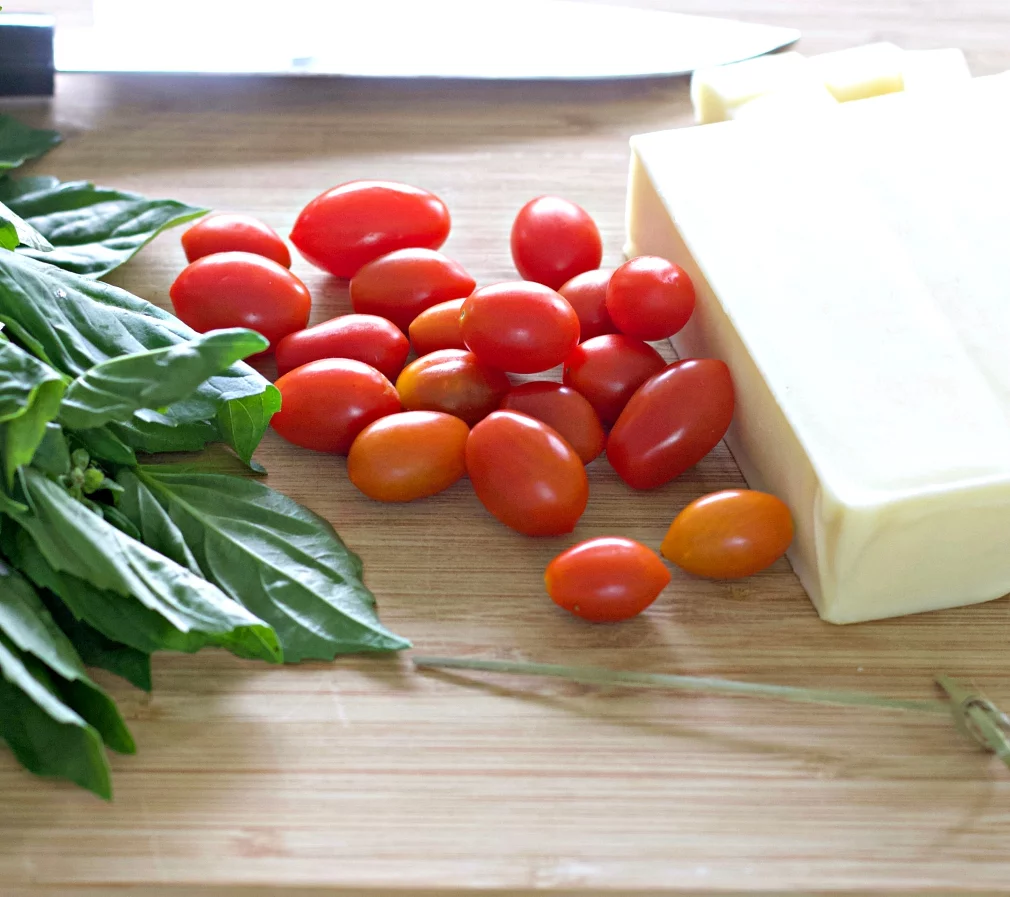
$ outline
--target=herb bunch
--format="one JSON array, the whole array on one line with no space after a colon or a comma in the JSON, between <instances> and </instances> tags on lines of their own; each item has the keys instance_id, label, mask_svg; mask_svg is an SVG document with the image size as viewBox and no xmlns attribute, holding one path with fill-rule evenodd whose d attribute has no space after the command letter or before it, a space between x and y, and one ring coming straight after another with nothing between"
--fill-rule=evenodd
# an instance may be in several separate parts
<instances>
[{"instance_id":1,"label":"herb bunch","mask_svg":"<svg viewBox=\"0 0 1010 897\"><path fill-rule=\"evenodd\" d=\"M165 227L196 217L206 210L77 183L2 175L0 188L0 737L32 773L69 779L107 799L112 793L106 748L131 754L136 744L112 699L87 675L87 666L107 669L143 689L151 689L150 655L156 650L196 651L208 645L272 663L331 658L347 652L399 650L410 644L381 626L360 565L327 522L248 475L258 468L251 458L281 400L276 388L241 360L266 349L267 341L253 331L237 329L198 334L161 308L96 279L121 264ZM0 173L12 169L55 145L59 136L0 117Z\"/></svg>"}]
</instances>

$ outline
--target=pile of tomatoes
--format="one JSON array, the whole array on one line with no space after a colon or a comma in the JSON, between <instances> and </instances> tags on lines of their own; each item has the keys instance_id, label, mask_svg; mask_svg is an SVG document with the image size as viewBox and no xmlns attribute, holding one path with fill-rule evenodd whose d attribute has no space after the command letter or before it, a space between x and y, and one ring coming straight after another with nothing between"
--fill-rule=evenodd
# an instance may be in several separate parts
<instances>
[{"instance_id":1,"label":"pile of tomatoes","mask_svg":"<svg viewBox=\"0 0 1010 897\"><path fill-rule=\"evenodd\" d=\"M244 325L265 335L277 360L282 407L271 423L282 438L308 449L347 455L348 477L367 497L400 503L436 494L467 474L483 507L506 526L532 537L571 533L586 507L590 492L585 466L604 453L616 473L633 489L651 489L665 484L701 460L723 438L733 416L734 394L728 367L716 359L689 359L668 364L647 341L665 340L685 327L695 307L694 287L684 270L664 259L638 256L612 271L599 269L604 249L596 223L580 206L556 197L538 197L520 209L511 232L511 253L522 280L479 287L462 266L438 251L450 233L450 214L443 201L425 190L394 182L354 181L325 192L301 210L290 239L307 261L348 282L353 312L308 328L310 292L290 270L291 258L284 241L266 225L248 216L218 215L203 220L182 236L189 264L170 289L178 317L198 331ZM691 573L718 577L751 575L780 557L792 539L792 521L784 504L772 495L731 489L699 499L678 515L661 547L664 555ZM581 543L550 562L545 577L548 593L561 606L591 621L613 621L633 616L652 603L671 578L656 552L628 539L610 537ZM514 384L509 375L542 374L561 364L562 384L545 378Z\"/></svg>"}]
</instances>

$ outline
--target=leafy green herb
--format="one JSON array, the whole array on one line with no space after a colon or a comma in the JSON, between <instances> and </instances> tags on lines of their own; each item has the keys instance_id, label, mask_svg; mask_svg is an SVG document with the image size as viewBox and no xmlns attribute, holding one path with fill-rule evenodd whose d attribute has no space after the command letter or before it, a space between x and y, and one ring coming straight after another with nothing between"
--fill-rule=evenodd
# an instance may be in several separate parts
<instances>
[{"instance_id":1,"label":"leafy green herb","mask_svg":"<svg viewBox=\"0 0 1010 897\"><path fill-rule=\"evenodd\" d=\"M136 465L137 459L133 449L122 441L109 427L99 427L80 431L71 431L70 435L74 443L86 449L92 457L104 460L116 465Z\"/></svg>"},{"instance_id":2,"label":"leafy green herb","mask_svg":"<svg viewBox=\"0 0 1010 897\"><path fill-rule=\"evenodd\" d=\"M233 363L268 348L267 340L251 330L233 329L217 331L166 347L107 360L90 369L75 379L66 390L60 411L61 422L74 429L90 429L114 421L130 421L134 413L142 409L155 409L185 399L208 378L230 367Z\"/></svg>"},{"instance_id":3,"label":"leafy green herb","mask_svg":"<svg viewBox=\"0 0 1010 897\"><path fill-rule=\"evenodd\" d=\"M29 533L46 562L57 571L74 576L98 589L136 600L160 616L181 633L197 632L214 638L214 642L244 656L279 662L282 656L273 630L211 584L140 542L135 541L78 502L43 474L30 468L24 470L20 481L25 501L33 513L19 515L16 522ZM81 613L77 614L102 631L102 625ZM65 590L53 589L67 601ZM147 650L148 645L134 644L138 649ZM111 637L126 642L113 633L105 632Z\"/></svg>"},{"instance_id":4,"label":"leafy green herb","mask_svg":"<svg viewBox=\"0 0 1010 897\"><path fill-rule=\"evenodd\" d=\"M113 505L104 504L100 504L99 508L105 520L128 536L138 541L143 541L151 547L157 547L150 544L149 540L144 540L141 532L127 516L117 507Z\"/></svg>"},{"instance_id":5,"label":"leafy green herb","mask_svg":"<svg viewBox=\"0 0 1010 897\"><path fill-rule=\"evenodd\" d=\"M42 665L24 656L4 637L0 635L0 734L23 765L37 775L63 777L107 799L111 798L111 775L101 735L56 696L54 688Z\"/></svg>"},{"instance_id":6,"label":"leafy green herb","mask_svg":"<svg viewBox=\"0 0 1010 897\"><path fill-rule=\"evenodd\" d=\"M40 176L15 180L10 178L0 181L0 201L49 241L52 249L43 256L36 247L27 246L20 251L63 269L92 278L103 277L127 261L162 231L204 215L208 210L171 200L149 199L140 195L97 186L87 181L61 182L57 178Z\"/></svg>"},{"instance_id":7,"label":"leafy green herb","mask_svg":"<svg viewBox=\"0 0 1010 897\"><path fill-rule=\"evenodd\" d=\"M199 335L171 314L97 278L121 264L162 229L203 213L201 208L48 177L11 178L0 173L0 464L7 476L0 479L0 736L32 772L68 777L107 798L111 785L102 740L114 750L133 751L133 741L113 702L85 673L85 664L110 670L143 689L151 689L151 653L164 649L190 652L216 645L240 656L271 661L332 658L341 652L398 650L410 644L382 627L373 597L361 581L362 566L325 521L248 476L266 471L251 458L281 400L276 388L240 359L267 348L262 336L242 329ZM56 136L18 126L0 115L0 168L11 167L51 146ZM172 462L138 468L138 453L155 454Z\"/></svg>"},{"instance_id":8,"label":"leafy green herb","mask_svg":"<svg viewBox=\"0 0 1010 897\"><path fill-rule=\"evenodd\" d=\"M77 377L109 359L165 348L200 337L197 333L166 312L115 287L75 275L15 253L0 253L0 320L22 347L66 376ZM230 433L222 434L213 420L225 408L233 406L249 422L237 432L235 449L243 456L259 441L269 423L268 408L277 406L276 388L250 367L240 361L201 383L188 397L161 410L159 418L113 425L112 431L128 448L148 452L197 450L208 443L224 438L234 445ZM251 416L242 400L263 395L261 412Z\"/></svg>"},{"instance_id":9,"label":"leafy green herb","mask_svg":"<svg viewBox=\"0 0 1010 897\"><path fill-rule=\"evenodd\" d=\"M47 425L58 413L66 385L59 373L6 340L0 340L0 424L3 424L3 450L6 481L9 485L17 468L30 462L45 435Z\"/></svg>"},{"instance_id":10,"label":"leafy green herb","mask_svg":"<svg viewBox=\"0 0 1010 897\"><path fill-rule=\"evenodd\" d=\"M204 574L227 594L274 627L287 660L330 659L342 652L368 650L399 650L410 646L408 641L386 630L376 617L374 597L363 584L361 560L344 546L330 525L306 509L255 480L213 474L179 473L165 465L137 467L136 476L149 488L177 526Z\"/></svg>"},{"instance_id":11,"label":"leafy green herb","mask_svg":"<svg viewBox=\"0 0 1010 897\"><path fill-rule=\"evenodd\" d=\"M62 601L52 593L43 591L41 596L56 623L71 641L85 665L104 669L117 675L144 691L151 691L152 683L150 655L136 649L112 640L84 622L76 618Z\"/></svg>"},{"instance_id":12,"label":"leafy green herb","mask_svg":"<svg viewBox=\"0 0 1010 897\"><path fill-rule=\"evenodd\" d=\"M7 115L0 114L0 170L8 170L18 167L24 163L43 154L60 143L62 138L56 131L32 128Z\"/></svg>"},{"instance_id":13,"label":"leafy green herb","mask_svg":"<svg viewBox=\"0 0 1010 897\"><path fill-rule=\"evenodd\" d=\"M8 207L0 201L0 249L9 250L22 246L44 253L52 251L53 247L45 237ZM4 182L0 179L0 193Z\"/></svg>"},{"instance_id":14,"label":"leafy green herb","mask_svg":"<svg viewBox=\"0 0 1010 897\"><path fill-rule=\"evenodd\" d=\"M21 652L33 655L61 679L52 681L63 700L99 732L109 747L122 753L134 753L135 744L113 701L87 676L80 658L70 641L54 622L49 612L28 581L5 564L0 561L0 630Z\"/></svg>"},{"instance_id":15,"label":"leafy green herb","mask_svg":"<svg viewBox=\"0 0 1010 897\"><path fill-rule=\"evenodd\" d=\"M180 529L144 483L129 469L123 469L116 479L124 489L119 501L119 509L139 532L141 540L150 547L200 576L202 572Z\"/></svg>"},{"instance_id":16,"label":"leafy green herb","mask_svg":"<svg viewBox=\"0 0 1010 897\"><path fill-rule=\"evenodd\" d=\"M35 453L30 460L34 467L54 477L59 477L69 473L71 468L70 448L62 428L57 424L50 422L46 427L45 432Z\"/></svg>"},{"instance_id":17,"label":"leafy green herb","mask_svg":"<svg viewBox=\"0 0 1010 897\"><path fill-rule=\"evenodd\" d=\"M252 455L259 443L272 417L281 408L281 398L279 390L272 388L260 393L235 399L224 404L218 409L217 422L221 436L236 452L245 463L251 464Z\"/></svg>"}]
</instances>

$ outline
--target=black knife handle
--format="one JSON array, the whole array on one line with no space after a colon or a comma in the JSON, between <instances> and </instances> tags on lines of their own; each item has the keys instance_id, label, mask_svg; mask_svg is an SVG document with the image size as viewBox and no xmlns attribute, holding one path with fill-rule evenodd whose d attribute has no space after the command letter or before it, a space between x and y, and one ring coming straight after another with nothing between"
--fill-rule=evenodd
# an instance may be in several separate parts
<instances>
[{"instance_id":1,"label":"black knife handle","mask_svg":"<svg viewBox=\"0 0 1010 897\"><path fill-rule=\"evenodd\" d=\"M53 96L55 67L53 49L54 21L51 16L36 14L0 13L0 96Z\"/></svg>"}]
</instances>

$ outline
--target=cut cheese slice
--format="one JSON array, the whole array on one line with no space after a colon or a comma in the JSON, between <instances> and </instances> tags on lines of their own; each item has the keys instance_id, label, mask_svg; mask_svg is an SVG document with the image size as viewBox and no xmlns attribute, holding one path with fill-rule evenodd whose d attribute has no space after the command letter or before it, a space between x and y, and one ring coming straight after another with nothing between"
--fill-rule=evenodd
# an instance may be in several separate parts
<instances>
[{"instance_id":1,"label":"cut cheese slice","mask_svg":"<svg viewBox=\"0 0 1010 897\"><path fill-rule=\"evenodd\" d=\"M955 48L915 51L905 51L902 72L905 91L919 91L943 89L948 85L962 82L971 78L970 70L963 52Z\"/></svg>"},{"instance_id":2,"label":"cut cheese slice","mask_svg":"<svg viewBox=\"0 0 1010 897\"><path fill-rule=\"evenodd\" d=\"M782 117L799 117L829 112L838 108L838 102L822 83L805 79L792 85L756 98L731 110L729 116L731 120L776 120Z\"/></svg>"},{"instance_id":3,"label":"cut cheese slice","mask_svg":"<svg viewBox=\"0 0 1010 897\"><path fill-rule=\"evenodd\" d=\"M934 97L906 93L840 106L837 114L768 128L741 121L634 137L628 208L628 255L656 254L682 264L694 281L698 299L696 314L674 341L680 355L722 357L730 367L739 399L727 442L749 484L783 497L793 512L797 535L788 557L823 619L843 624L979 602L1010 592L1010 181L1010 77L978 78Z\"/></svg>"},{"instance_id":4,"label":"cut cheese slice","mask_svg":"<svg viewBox=\"0 0 1010 897\"><path fill-rule=\"evenodd\" d=\"M700 124L713 123L728 120L736 108L760 96L778 90L802 77L808 66L808 60L796 51L763 56L737 63L697 70L692 74L690 90L696 121Z\"/></svg>"},{"instance_id":5,"label":"cut cheese slice","mask_svg":"<svg viewBox=\"0 0 1010 897\"><path fill-rule=\"evenodd\" d=\"M810 57L809 61L817 77L840 103L902 91L904 87L903 70L903 51L892 43L875 43Z\"/></svg>"}]
</instances>

